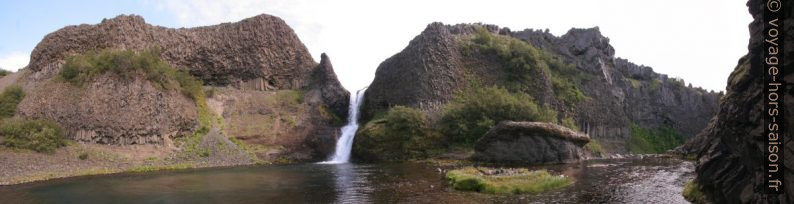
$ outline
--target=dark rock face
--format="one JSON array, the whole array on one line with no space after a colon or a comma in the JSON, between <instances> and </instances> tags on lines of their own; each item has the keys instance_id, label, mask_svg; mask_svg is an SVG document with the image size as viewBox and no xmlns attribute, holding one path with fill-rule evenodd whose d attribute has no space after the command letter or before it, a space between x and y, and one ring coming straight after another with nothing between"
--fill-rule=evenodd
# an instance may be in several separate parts
<instances>
[{"instance_id":1,"label":"dark rock face","mask_svg":"<svg viewBox=\"0 0 794 204\"><path fill-rule=\"evenodd\" d=\"M462 44L474 35L476 26L482 26L490 32L523 40L545 51L561 57L565 63L575 65L578 70L592 75L595 79L582 82L581 90L589 99L570 106L556 99L551 80L539 71L534 71L532 81L534 87L546 87L527 91L539 105L547 105L566 115L572 116L581 130L600 142L611 153L624 153L629 151L626 142L630 136L630 127L633 123L643 128L671 127L685 138L691 138L706 126L709 119L716 113L719 94L685 86L683 82L655 72L649 67L636 65L624 59L614 57L614 50L609 44L609 39L601 35L599 28L583 29L572 29L565 35L557 37L547 32L535 30L512 31L492 25L473 25L469 24L447 25L432 23L404 49L379 65L374 80L367 90L361 112L361 123L370 120L372 116L393 106L399 105L422 109L429 113L431 120L439 118L440 108L456 94L471 83L468 78L475 76L482 80L479 85L491 86L503 84L507 77L499 58L481 53L466 54Z\"/></svg>"},{"instance_id":2,"label":"dark rock face","mask_svg":"<svg viewBox=\"0 0 794 204\"><path fill-rule=\"evenodd\" d=\"M790 70L786 72L784 78L788 83L784 92L784 102L786 122L786 131L789 135L784 140L783 154L785 166L782 170L784 174L785 193L777 196L765 194L764 189L766 187L765 164L767 148L767 138L763 133L764 100L762 74L766 73L763 63L763 54L766 50L764 43L764 29L763 10L767 1L750 0L747 4L754 20L749 26L751 36L748 48L749 54L742 58L728 80L727 93L721 100L718 114L702 132L680 150L698 153L698 162L696 168L696 179L705 194L716 203L794 203L794 146L791 137L791 132L794 122L791 107L794 107L794 94L792 90L794 75ZM788 12L781 29L785 30L785 45L782 49L787 59L783 67L790 68L794 63L789 56L794 56L794 22L791 4L784 4L785 7L780 10Z\"/></svg>"},{"instance_id":3,"label":"dark rock face","mask_svg":"<svg viewBox=\"0 0 794 204\"><path fill-rule=\"evenodd\" d=\"M56 73L65 58L72 54L103 49L122 49L141 50L159 45L162 50L161 57L176 67L189 70L191 74L209 84L216 85L229 85L244 86L245 82L254 81L248 84L248 88L261 90L290 89L302 88L308 85L309 75L316 64L307 50L287 24L278 17L262 14L239 22L192 28L173 29L146 24L142 17L134 15L107 19L96 25L88 25L68 26L46 36L33 50L29 67L35 78L47 78Z\"/></svg>"},{"instance_id":4,"label":"dark rock face","mask_svg":"<svg viewBox=\"0 0 794 204\"><path fill-rule=\"evenodd\" d=\"M44 118L56 121L66 129L72 139L79 141L106 144L148 144L153 143L162 144L170 138L189 133L197 124L196 120L197 114L195 102L178 91L165 91L155 87L153 83L141 77L130 80L118 80L112 77L104 76L82 87L77 87L62 83L43 83L38 89L26 91L29 93L18 106L18 115L31 118Z\"/></svg>"},{"instance_id":5,"label":"dark rock face","mask_svg":"<svg viewBox=\"0 0 794 204\"><path fill-rule=\"evenodd\" d=\"M476 142L474 159L479 161L505 163L537 164L556 163L564 163L576 161L584 157L585 151L582 147L590 140L588 136L561 126L550 123L534 122L523 122L503 121L490 130Z\"/></svg>"},{"instance_id":6,"label":"dark rock face","mask_svg":"<svg viewBox=\"0 0 794 204\"><path fill-rule=\"evenodd\" d=\"M76 87L57 81L55 77L67 58L72 55L105 49L127 49L137 51L160 46L162 59L177 68L185 70L205 83L219 88L219 96L207 98L208 107L226 119L227 135L247 142L285 147L282 153L295 160L302 160L323 158L333 150L339 125L336 118L345 118L350 95L340 84L326 55L322 55L321 63L314 62L308 51L289 27L278 17L263 14L234 23L192 28L172 29L146 24L140 16L120 16L95 25L68 26L46 36L33 51L30 62L19 82L29 95L19 105L19 115L23 117L49 119L60 123L74 140L107 144L124 144L169 143L170 138L192 132L197 126L197 108L194 101L180 93L156 88L152 83L140 77L133 80L120 80L108 74L96 77L82 87ZM282 137L261 138L272 133ZM271 125L266 129L260 128L265 121ZM295 94L301 97L297 102L291 100Z\"/></svg>"},{"instance_id":7,"label":"dark rock face","mask_svg":"<svg viewBox=\"0 0 794 204\"><path fill-rule=\"evenodd\" d=\"M395 105L404 105L426 109L435 109L451 98L453 93L458 89L464 74L461 68L461 56L458 51L459 47L453 32L458 31L439 23L434 23L429 25L423 33L412 40L406 49L382 62L376 72L375 78L368 88L361 109L361 121L368 121L375 113Z\"/></svg>"},{"instance_id":8,"label":"dark rock face","mask_svg":"<svg viewBox=\"0 0 794 204\"><path fill-rule=\"evenodd\" d=\"M342 87L335 74L329 58L324 52L321 56L320 64L313 71L311 89L318 90L322 97L322 101L325 101L328 108L332 111L339 117L343 119L347 118L349 106L350 93Z\"/></svg>"}]
</instances>

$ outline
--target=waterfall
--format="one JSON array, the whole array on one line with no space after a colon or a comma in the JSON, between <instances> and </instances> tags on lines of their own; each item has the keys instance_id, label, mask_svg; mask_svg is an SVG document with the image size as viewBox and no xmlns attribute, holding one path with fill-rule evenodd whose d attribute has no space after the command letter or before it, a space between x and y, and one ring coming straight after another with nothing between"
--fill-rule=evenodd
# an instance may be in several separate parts
<instances>
[{"instance_id":1,"label":"waterfall","mask_svg":"<svg viewBox=\"0 0 794 204\"><path fill-rule=\"evenodd\" d=\"M349 160L355 135L359 125L358 122L358 114L359 108L363 98L364 93L366 88L357 91L355 97L351 97L350 100L348 123L340 129L342 134L337 142L335 152L333 156L329 160L321 163L328 164L334 164L347 163Z\"/></svg>"}]
</instances>

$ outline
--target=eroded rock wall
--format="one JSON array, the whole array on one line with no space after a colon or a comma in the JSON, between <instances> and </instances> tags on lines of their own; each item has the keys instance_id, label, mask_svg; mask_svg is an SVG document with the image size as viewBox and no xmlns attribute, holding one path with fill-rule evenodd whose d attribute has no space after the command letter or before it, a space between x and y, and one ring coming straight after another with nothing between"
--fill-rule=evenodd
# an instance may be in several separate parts
<instances>
[{"instance_id":1,"label":"eroded rock wall","mask_svg":"<svg viewBox=\"0 0 794 204\"><path fill-rule=\"evenodd\" d=\"M794 74L790 71L793 63L790 56L794 56L794 21L790 2L784 2L782 11L787 13L781 29L785 31L785 43L782 54L787 57L783 65L787 70L783 79L788 82L783 94L786 122L788 137L784 137L784 146L782 152L785 165L783 169L785 193L779 195L765 194L766 183L765 164L767 149L767 137L764 133L763 113L765 114L762 74L766 73L763 62L763 54L766 49L764 41L764 28L763 11L766 7L766 1L750 0L747 4L754 19L749 26L750 37L747 55L739 60L735 69L728 79L726 94L720 101L718 114L699 135L681 149L698 153L698 161L696 167L696 180L701 186L707 197L717 203L794 203L794 144L791 137L791 131L794 124L792 109L794 105L794 94L793 90Z\"/></svg>"}]
</instances>

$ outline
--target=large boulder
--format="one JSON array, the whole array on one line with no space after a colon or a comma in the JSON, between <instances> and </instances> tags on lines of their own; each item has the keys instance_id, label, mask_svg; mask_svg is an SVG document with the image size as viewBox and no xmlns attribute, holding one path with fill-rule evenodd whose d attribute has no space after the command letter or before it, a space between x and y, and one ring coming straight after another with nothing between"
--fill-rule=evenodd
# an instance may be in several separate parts
<instances>
[{"instance_id":1,"label":"large boulder","mask_svg":"<svg viewBox=\"0 0 794 204\"><path fill-rule=\"evenodd\" d=\"M472 158L479 161L502 163L539 164L572 162L581 159L585 156L585 151L582 147L591 139L586 135L556 124L541 122L525 122L503 121L487 132L475 145L475 154Z\"/></svg>"}]
</instances>

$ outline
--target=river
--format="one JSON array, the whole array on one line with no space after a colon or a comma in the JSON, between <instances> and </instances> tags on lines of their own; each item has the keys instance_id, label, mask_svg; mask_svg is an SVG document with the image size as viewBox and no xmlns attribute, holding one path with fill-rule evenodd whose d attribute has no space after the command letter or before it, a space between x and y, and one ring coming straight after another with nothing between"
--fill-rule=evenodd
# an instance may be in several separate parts
<instances>
[{"instance_id":1,"label":"river","mask_svg":"<svg viewBox=\"0 0 794 204\"><path fill-rule=\"evenodd\" d=\"M575 164L539 166L529 168L547 168L553 172L566 174L575 178L576 182L568 187L540 194L510 195L493 195L452 190L446 183L438 167L425 163L360 164L302 164L275 166L257 166L106 175L70 178L10 186L0 186L0 203L435 203L655 203L687 203L680 194L685 182L693 178L694 163L673 158L656 157L636 158L591 160Z\"/></svg>"}]
</instances>

